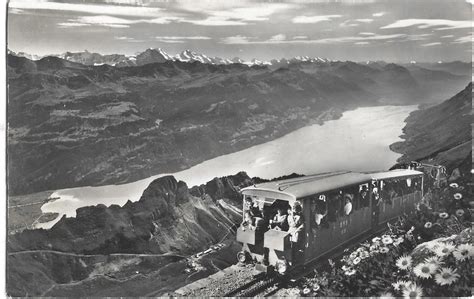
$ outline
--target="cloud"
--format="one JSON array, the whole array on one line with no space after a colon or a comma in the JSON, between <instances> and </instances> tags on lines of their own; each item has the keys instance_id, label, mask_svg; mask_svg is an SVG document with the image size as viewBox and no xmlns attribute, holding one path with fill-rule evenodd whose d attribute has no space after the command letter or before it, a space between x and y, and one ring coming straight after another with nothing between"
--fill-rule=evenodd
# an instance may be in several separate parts
<instances>
[{"instance_id":1,"label":"cloud","mask_svg":"<svg viewBox=\"0 0 474 299\"><path fill-rule=\"evenodd\" d=\"M58 23L57 25L62 28L68 28L81 27L90 26L90 24L81 23L73 22L64 22L62 23Z\"/></svg>"},{"instance_id":2,"label":"cloud","mask_svg":"<svg viewBox=\"0 0 474 299\"><path fill-rule=\"evenodd\" d=\"M302 35L298 35L300 36L294 36L293 39L298 40L304 39L308 39L308 36Z\"/></svg>"},{"instance_id":3,"label":"cloud","mask_svg":"<svg viewBox=\"0 0 474 299\"><path fill-rule=\"evenodd\" d=\"M128 16L151 17L155 17L164 13L164 9L153 7L122 5L109 5L89 4L65 3L45 1L17 0L12 0L9 4L10 9L40 10L68 11L93 14L102 14L113 15Z\"/></svg>"},{"instance_id":4,"label":"cloud","mask_svg":"<svg viewBox=\"0 0 474 299\"><path fill-rule=\"evenodd\" d=\"M364 41L360 41L362 42L355 42L355 45L366 45L371 43Z\"/></svg>"},{"instance_id":5,"label":"cloud","mask_svg":"<svg viewBox=\"0 0 474 299\"><path fill-rule=\"evenodd\" d=\"M220 17L208 17L208 18L200 20L180 20L183 22L191 23L196 25L207 26L240 26L247 25L247 22L240 21L234 20L229 20L228 18Z\"/></svg>"},{"instance_id":6,"label":"cloud","mask_svg":"<svg viewBox=\"0 0 474 299\"><path fill-rule=\"evenodd\" d=\"M114 39L117 40L134 40L134 38L123 36L115 36Z\"/></svg>"},{"instance_id":7,"label":"cloud","mask_svg":"<svg viewBox=\"0 0 474 299\"><path fill-rule=\"evenodd\" d=\"M355 19L355 21L363 23L370 23L374 21L373 19Z\"/></svg>"},{"instance_id":8,"label":"cloud","mask_svg":"<svg viewBox=\"0 0 474 299\"><path fill-rule=\"evenodd\" d=\"M375 33L369 32L360 32L359 35L367 36L371 36L375 35Z\"/></svg>"},{"instance_id":9,"label":"cloud","mask_svg":"<svg viewBox=\"0 0 474 299\"><path fill-rule=\"evenodd\" d=\"M422 44L422 46L427 47L439 45L443 44L440 42L434 42L432 43Z\"/></svg>"},{"instance_id":10,"label":"cloud","mask_svg":"<svg viewBox=\"0 0 474 299\"><path fill-rule=\"evenodd\" d=\"M367 42L374 41L380 41L391 40L396 39L400 41L404 41L411 36L404 34L376 35L375 34L370 36L348 36L338 37L319 39L294 39L290 40L282 39L278 39L272 38L264 40L258 40L253 37L248 37L240 35L232 36L221 39L220 43L227 44L326 44L349 43Z\"/></svg>"},{"instance_id":11,"label":"cloud","mask_svg":"<svg viewBox=\"0 0 474 299\"><path fill-rule=\"evenodd\" d=\"M418 26L418 28L423 29L435 27L441 27L434 30L438 30L458 29L467 28L472 28L472 23L470 20L460 21L441 19L404 19L402 20L398 20L391 24L381 27L381 29L385 29L404 28L414 26Z\"/></svg>"},{"instance_id":12,"label":"cloud","mask_svg":"<svg viewBox=\"0 0 474 299\"><path fill-rule=\"evenodd\" d=\"M443 36L439 37L441 38L452 38L455 36L453 35L445 35Z\"/></svg>"},{"instance_id":13,"label":"cloud","mask_svg":"<svg viewBox=\"0 0 474 299\"><path fill-rule=\"evenodd\" d=\"M211 40L212 38L205 36L157 36L155 37L158 41L166 43L183 43L187 41L188 40Z\"/></svg>"},{"instance_id":14,"label":"cloud","mask_svg":"<svg viewBox=\"0 0 474 299\"><path fill-rule=\"evenodd\" d=\"M91 25L108 27L115 28L126 28L133 24L143 23L156 24L167 24L174 20L174 21L178 21L180 19L176 17L168 17L149 19L130 19L122 18L106 15L98 15L94 16L82 16L74 19L70 19L65 23L59 23L58 26L63 27L70 27L89 26Z\"/></svg>"},{"instance_id":15,"label":"cloud","mask_svg":"<svg viewBox=\"0 0 474 299\"><path fill-rule=\"evenodd\" d=\"M294 23L305 24L311 24L326 21L330 21L333 19L342 17L342 15L321 15L317 16L297 16L292 19L293 24Z\"/></svg>"},{"instance_id":16,"label":"cloud","mask_svg":"<svg viewBox=\"0 0 474 299\"><path fill-rule=\"evenodd\" d=\"M223 3L219 4L216 3L209 8L205 6L199 11L207 15L207 17L203 19L191 19L187 18L180 21L204 26L241 26L251 23L269 20L270 16L276 13L287 10L295 6L291 4L279 3L265 3L255 4L244 7L235 7L235 3L227 9L223 8L227 6ZM191 11L196 12L196 7L187 5L186 9L192 8ZM231 3L235 1L224 1ZM241 5L246 3L244 1ZM223 0L218 2L224 2Z\"/></svg>"},{"instance_id":17,"label":"cloud","mask_svg":"<svg viewBox=\"0 0 474 299\"><path fill-rule=\"evenodd\" d=\"M463 37L458 38L451 43L455 44L470 43L472 43L473 42L472 35L468 35Z\"/></svg>"},{"instance_id":18,"label":"cloud","mask_svg":"<svg viewBox=\"0 0 474 299\"><path fill-rule=\"evenodd\" d=\"M282 34L278 34L273 36L268 40L271 41L281 41L286 40L286 35Z\"/></svg>"},{"instance_id":19,"label":"cloud","mask_svg":"<svg viewBox=\"0 0 474 299\"><path fill-rule=\"evenodd\" d=\"M383 12L373 13L372 16L375 17L381 17L385 15L387 13L385 12L381 11Z\"/></svg>"},{"instance_id":20,"label":"cloud","mask_svg":"<svg viewBox=\"0 0 474 299\"><path fill-rule=\"evenodd\" d=\"M340 27L357 27L361 24L357 23L356 23L352 20L347 20L339 24Z\"/></svg>"}]
</instances>

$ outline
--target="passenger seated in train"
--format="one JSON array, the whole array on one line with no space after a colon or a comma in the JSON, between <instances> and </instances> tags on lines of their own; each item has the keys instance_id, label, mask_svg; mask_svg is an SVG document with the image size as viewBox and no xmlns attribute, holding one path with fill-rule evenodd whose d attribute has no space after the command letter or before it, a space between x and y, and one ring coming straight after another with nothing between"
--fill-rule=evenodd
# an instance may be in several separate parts
<instances>
[{"instance_id":1,"label":"passenger seated in train","mask_svg":"<svg viewBox=\"0 0 474 299\"><path fill-rule=\"evenodd\" d=\"M270 218L269 213L268 207L264 206L260 208L257 208L258 212L255 211L255 218L254 216L255 222L255 229L258 230L266 230L268 227Z\"/></svg>"},{"instance_id":2,"label":"passenger seated in train","mask_svg":"<svg viewBox=\"0 0 474 299\"><path fill-rule=\"evenodd\" d=\"M255 228L253 224L253 220L251 216L250 215L249 211L245 211L243 221L241 225L243 231L248 230L246 229L252 230L256 229Z\"/></svg>"},{"instance_id":3,"label":"passenger seated in train","mask_svg":"<svg viewBox=\"0 0 474 299\"><path fill-rule=\"evenodd\" d=\"M285 231L289 230L288 229L288 223L287 216L284 212L282 208L280 208L277 210L277 214L270 220L270 228L273 229Z\"/></svg>"},{"instance_id":4,"label":"passenger seated in train","mask_svg":"<svg viewBox=\"0 0 474 299\"><path fill-rule=\"evenodd\" d=\"M303 229L302 208L300 204L298 203L294 203L291 210L290 208L289 210L288 221L289 228L289 232L291 236L290 239L293 243L297 243L299 239L301 230Z\"/></svg>"},{"instance_id":5,"label":"passenger seated in train","mask_svg":"<svg viewBox=\"0 0 474 299\"><path fill-rule=\"evenodd\" d=\"M345 202L344 209L344 213L346 216L350 214L352 211L352 202L353 196L350 194L345 194L344 197Z\"/></svg>"},{"instance_id":6,"label":"passenger seated in train","mask_svg":"<svg viewBox=\"0 0 474 299\"><path fill-rule=\"evenodd\" d=\"M370 206L369 205L368 187L365 183L364 185L361 185L360 188L359 197L360 195L361 206L366 207Z\"/></svg>"},{"instance_id":7,"label":"passenger seated in train","mask_svg":"<svg viewBox=\"0 0 474 299\"><path fill-rule=\"evenodd\" d=\"M325 195L320 195L318 199L314 201L314 220L317 226L319 226L322 224L326 226L327 222L325 217L327 216L328 212L327 204Z\"/></svg>"}]
</instances>

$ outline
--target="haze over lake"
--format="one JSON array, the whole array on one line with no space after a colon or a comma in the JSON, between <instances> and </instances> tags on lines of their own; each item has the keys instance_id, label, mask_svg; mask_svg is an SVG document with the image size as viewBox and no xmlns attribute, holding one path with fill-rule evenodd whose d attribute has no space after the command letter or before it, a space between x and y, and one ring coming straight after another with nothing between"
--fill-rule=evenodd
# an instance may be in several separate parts
<instances>
[{"instance_id":1,"label":"haze over lake","mask_svg":"<svg viewBox=\"0 0 474 299\"><path fill-rule=\"evenodd\" d=\"M400 140L402 129L405 125L404 121L409 113L417 109L416 105L410 106L383 106L357 109L352 111L345 112L340 119L326 122L322 125L312 125L297 130L275 140L246 149L241 151L211 159L188 169L172 174L179 180L185 181L190 186L202 184L216 177L234 174L240 171L245 171L252 177L272 178L293 173L310 174L342 170L360 171L385 170L391 167L401 155L390 151L389 145ZM91 205L104 204L108 206L113 204L124 205L128 200L135 201L139 200L146 187L155 179L168 174L161 174L135 182L121 185L111 185L96 187L82 187L59 190L50 195L59 199L47 203L41 207L43 212L59 213L60 215L56 220L38 225L38 227L49 228L65 214L69 217L75 217L77 208Z\"/></svg>"}]
</instances>

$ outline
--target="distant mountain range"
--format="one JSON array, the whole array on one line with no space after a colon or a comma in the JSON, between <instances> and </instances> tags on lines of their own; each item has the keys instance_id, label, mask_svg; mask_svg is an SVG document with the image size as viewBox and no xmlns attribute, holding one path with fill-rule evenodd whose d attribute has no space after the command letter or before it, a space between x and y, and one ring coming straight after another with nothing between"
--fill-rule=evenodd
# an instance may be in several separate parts
<instances>
[{"instance_id":1,"label":"distant mountain range","mask_svg":"<svg viewBox=\"0 0 474 299\"><path fill-rule=\"evenodd\" d=\"M189 61L173 60L156 50L151 49L135 56L135 63L144 64L120 67L107 65L92 66L57 57L45 57L36 61L10 54L7 58L8 100L8 185L10 194L26 194L42 190L50 190L79 186L130 182L159 173L174 172L197 164L208 159L272 140L303 126L339 117L342 112L362 106L412 104L439 102L464 88L471 79L471 73L459 74L419 67L413 68L386 62L366 63L315 60L302 57L279 66L263 64L250 66L241 63L221 64L201 63L195 54L185 53L180 57ZM158 59L162 62L147 63Z\"/></svg>"},{"instance_id":2,"label":"distant mountain range","mask_svg":"<svg viewBox=\"0 0 474 299\"><path fill-rule=\"evenodd\" d=\"M82 52L68 52L56 55L55 54L47 55L62 58L69 61L83 64L97 66L105 64L118 67L133 66L139 66L152 63L161 63L167 61L198 62L207 64L224 65L236 63L245 64L250 66L255 65L283 66L293 62L303 62L326 63L331 61L323 58L312 58L308 56L299 56L289 59L274 59L270 61L262 61L255 58L249 61L245 61L237 57L230 59L216 57L212 57L199 53L187 49L175 55L170 55L160 48L149 48L142 52L129 56L121 54L114 54L104 55L97 53L93 53L86 50ZM34 60L38 60L46 56L31 55L23 52L16 53L12 51L9 51L10 54Z\"/></svg>"}]
</instances>

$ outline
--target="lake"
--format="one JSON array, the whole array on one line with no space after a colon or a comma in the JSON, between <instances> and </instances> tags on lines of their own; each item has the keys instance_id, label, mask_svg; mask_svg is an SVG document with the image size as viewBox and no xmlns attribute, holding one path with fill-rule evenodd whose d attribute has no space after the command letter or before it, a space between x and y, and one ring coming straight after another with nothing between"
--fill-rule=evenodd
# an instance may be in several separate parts
<instances>
[{"instance_id":1,"label":"lake","mask_svg":"<svg viewBox=\"0 0 474 299\"><path fill-rule=\"evenodd\" d=\"M214 158L192 167L172 174L179 180L185 181L190 186L202 184L216 177L234 174L240 171L245 171L252 177L272 178L293 173L310 174L342 170L363 171L386 170L392 166L400 155L391 151L388 145L401 140L402 129L405 125L404 121L409 113L417 109L416 105L410 106L386 106L359 108L355 110L345 112L340 119L328 121L321 125L311 125L292 132L280 138L233 153ZM43 212L60 213L59 217L50 222L38 224L37 227L49 228L61 218L64 214L69 217L75 217L77 208L91 205L104 204L108 206L113 204L124 205L128 200L135 201L139 200L144 190L154 179L169 174L160 174L139 181L120 185L109 185L97 187L82 187L58 190L51 195L60 199L46 203L41 208Z\"/></svg>"}]
</instances>

